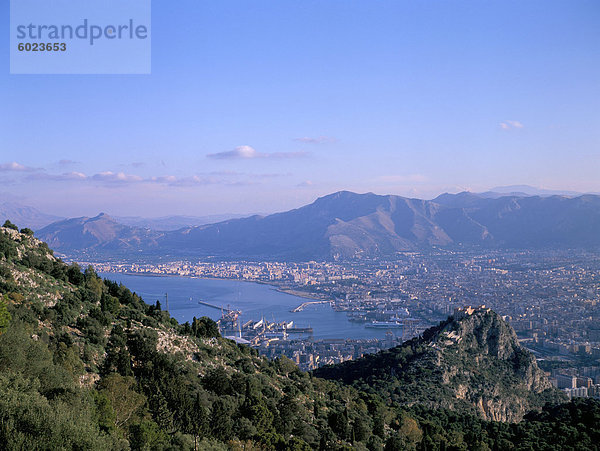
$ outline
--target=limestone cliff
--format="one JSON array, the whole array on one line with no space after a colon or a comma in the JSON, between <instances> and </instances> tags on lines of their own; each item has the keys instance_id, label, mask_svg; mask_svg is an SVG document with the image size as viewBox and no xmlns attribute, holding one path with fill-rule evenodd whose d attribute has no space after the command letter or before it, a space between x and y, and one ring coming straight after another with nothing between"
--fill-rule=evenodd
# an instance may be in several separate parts
<instances>
[{"instance_id":1,"label":"limestone cliff","mask_svg":"<svg viewBox=\"0 0 600 451\"><path fill-rule=\"evenodd\" d=\"M463 400L473 406L483 418L500 421L519 421L528 410L541 407L542 399L538 399L540 394L551 389L551 385L537 364L533 355L519 344L514 330L496 313L486 308L462 309L435 334L429 345L435 357L442 376L442 382L454 395L457 400Z\"/></svg>"},{"instance_id":2,"label":"limestone cliff","mask_svg":"<svg viewBox=\"0 0 600 451\"><path fill-rule=\"evenodd\" d=\"M363 388L371 386L376 391L386 393L392 401L405 405L422 404L431 407L439 407L475 413L484 419L508 422L519 421L527 411L540 409L546 401L560 400L561 396L551 385L536 363L534 356L520 345L514 331L498 314L484 307L474 309L470 308L456 310L455 315L439 325L424 332L422 336L405 343L401 346L334 367L324 368L316 372L317 376L339 379Z\"/></svg>"}]
</instances>

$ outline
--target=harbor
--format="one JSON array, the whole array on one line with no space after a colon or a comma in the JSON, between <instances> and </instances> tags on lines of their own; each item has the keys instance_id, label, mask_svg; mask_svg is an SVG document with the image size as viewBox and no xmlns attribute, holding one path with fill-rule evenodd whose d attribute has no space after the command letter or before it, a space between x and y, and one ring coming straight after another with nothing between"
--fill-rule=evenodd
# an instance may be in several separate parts
<instances>
[{"instance_id":1,"label":"harbor","mask_svg":"<svg viewBox=\"0 0 600 451\"><path fill-rule=\"evenodd\" d=\"M207 316L220 323L223 335L256 342L278 339L283 341L295 339L369 339L388 340L387 332L404 340L416 335L422 328L422 324L411 316L402 300L388 300L372 298L356 301L338 300L310 300L282 292L268 285L242 281L215 279L203 279L177 276L155 277L114 273L103 273L104 277L121 282L130 287L148 303L165 300L170 314L180 322L191 322L194 317Z\"/></svg>"}]
</instances>

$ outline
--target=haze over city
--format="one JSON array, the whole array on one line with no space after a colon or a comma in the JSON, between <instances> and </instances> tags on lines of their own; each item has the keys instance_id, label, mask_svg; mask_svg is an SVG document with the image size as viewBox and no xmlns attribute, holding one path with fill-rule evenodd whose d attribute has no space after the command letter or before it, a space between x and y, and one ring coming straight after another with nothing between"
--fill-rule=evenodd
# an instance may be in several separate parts
<instances>
[{"instance_id":1,"label":"haze over city","mask_svg":"<svg viewBox=\"0 0 600 451\"><path fill-rule=\"evenodd\" d=\"M326 194L342 189L431 199L443 192L485 191L495 186L527 184L548 189L598 193L600 111L598 28L600 9L595 2L532 1L528 2L300 2L277 5L270 2L199 2L186 0L175 3L153 2L152 74L147 76L8 76L8 48L0 49L4 66L0 78L0 178L2 197L60 216L95 215L102 210L111 214L154 216L177 214L269 213L298 207ZM3 20L7 23L8 7L2 7Z\"/></svg>"}]
</instances>

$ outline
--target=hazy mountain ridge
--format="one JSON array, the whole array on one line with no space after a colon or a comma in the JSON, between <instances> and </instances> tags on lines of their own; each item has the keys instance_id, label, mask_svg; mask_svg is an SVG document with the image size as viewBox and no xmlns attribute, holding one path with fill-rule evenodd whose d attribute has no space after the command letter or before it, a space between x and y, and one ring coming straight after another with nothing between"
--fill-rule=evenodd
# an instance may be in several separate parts
<instances>
[{"instance_id":1,"label":"hazy mountain ridge","mask_svg":"<svg viewBox=\"0 0 600 451\"><path fill-rule=\"evenodd\" d=\"M242 218L250 215L234 214L218 214L220 215L193 216L175 215L151 218L135 216L114 216L115 220L120 223L131 227L142 228L148 228L155 231L171 231L183 228L197 226L225 221L231 219Z\"/></svg>"},{"instance_id":2,"label":"hazy mountain ridge","mask_svg":"<svg viewBox=\"0 0 600 451\"><path fill-rule=\"evenodd\" d=\"M33 230L37 230L57 221L63 220L64 218L57 216L44 213L33 207L23 205L13 202L5 202L0 204L0 219L3 223L7 218L23 227L27 227Z\"/></svg>"},{"instance_id":3,"label":"hazy mountain ridge","mask_svg":"<svg viewBox=\"0 0 600 451\"><path fill-rule=\"evenodd\" d=\"M297 260L389 256L397 252L440 246L474 246L520 248L566 247L597 248L600 244L600 196L586 195L573 198L564 196L493 196L468 193L444 194L430 201L391 195L359 194L343 191L316 199L313 203L290 211L264 216L254 216L164 232L120 225L109 217L83 218L55 223L39 231L38 236L61 252L116 250L149 253L158 252L175 256L215 256L225 258L286 259Z\"/></svg>"},{"instance_id":4,"label":"hazy mountain ridge","mask_svg":"<svg viewBox=\"0 0 600 451\"><path fill-rule=\"evenodd\" d=\"M111 216L117 223L135 228L150 229L156 231L171 231L184 228L197 226L225 221L231 219L246 217L251 215L237 214L216 214L214 215L199 216L181 215L173 215L158 217L126 216ZM0 204L0 220L3 222L8 219L22 227L26 227L36 230L43 228L53 223L73 218L66 218L45 213L33 207L15 202L5 202Z\"/></svg>"},{"instance_id":5,"label":"hazy mountain ridge","mask_svg":"<svg viewBox=\"0 0 600 451\"><path fill-rule=\"evenodd\" d=\"M598 192L581 192L569 190L551 189L546 189L528 185L511 185L507 186L498 186L490 189L488 193L494 193L504 195L513 195L518 194L526 196L549 196L558 195L575 197L588 194L598 195Z\"/></svg>"}]
</instances>

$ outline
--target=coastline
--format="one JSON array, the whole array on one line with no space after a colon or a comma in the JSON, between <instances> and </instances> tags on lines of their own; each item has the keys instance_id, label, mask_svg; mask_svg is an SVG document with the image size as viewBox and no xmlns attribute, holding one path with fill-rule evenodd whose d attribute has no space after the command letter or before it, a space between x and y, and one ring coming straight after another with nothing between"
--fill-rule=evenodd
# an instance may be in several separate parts
<instances>
[{"instance_id":1,"label":"coastline","mask_svg":"<svg viewBox=\"0 0 600 451\"><path fill-rule=\"evenodd\" d=\"M315 300L326 300L322 298L308 293L288 288L282 288L276 287L275 290L287 294L292 295L306 299Z\"/></svg>"},{"instance_id":2,"label":"coastline","mask_svg":"<svg viewBox=\"0 0 600 451\"><path fill-rule=\"evenodd\" d=\"M249 283L255 283L268 286L278 292L303 298L313 300L326 300L321 297L308 293L290 288L286 288L279 286L276 284L258 280L248 280L236 278L212 277L188 276L186 275L174 274L141 273L125 271L111 274L121 274L130 276L151 277L180 277L192 279L209 280L214 280L235 281Z\"/></svg>"}]
</instances>

